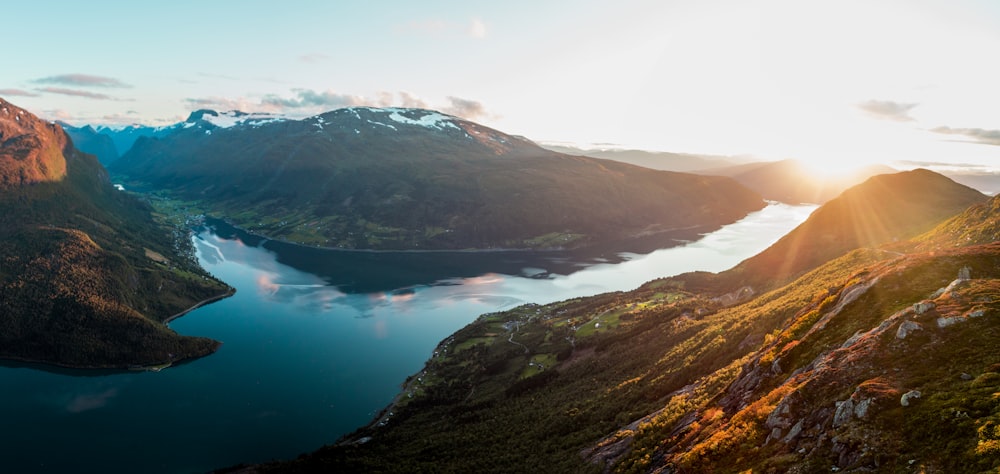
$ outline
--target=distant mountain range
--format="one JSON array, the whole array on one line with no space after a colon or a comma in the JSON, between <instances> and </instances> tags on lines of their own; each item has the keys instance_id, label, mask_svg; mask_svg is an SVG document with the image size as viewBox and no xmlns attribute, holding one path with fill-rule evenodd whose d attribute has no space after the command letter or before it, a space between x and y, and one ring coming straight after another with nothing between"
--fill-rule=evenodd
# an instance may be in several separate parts
<instances>
[{"instance_id":1,"label":"distant mountain range","mask_svg":"<svg viewBox=\"0 0 1000 474\"><path fill-rule=\"evenodd\" d=\"M770 248L733 269L711 277L696 272L650 282L638 289L485 315L442 342L424 368L408 380L400 397L368 426L309 455L287 462L240 468L239 472L730 472L990 472L999 468L1000 358L995 348L1000 341L1000 247L997 226L1000 198L990 199L925 169L873 177L820 207L804 224ZM945 213L964 202L974 204L949 219Z\"/></svg>"},{"instance_id":2,"label":"distant mountain range","mask_svg":"<svg viewBox=\"0 0 1000 474\"><path fill-rule=\"evenodd\" d=\"M883 165L871 165L842 174L830 175L823 175L812 169L801 160L783 160L772 162L758 162L727 167L699 170L699 174L727 176L732 178L770 200L795 204L804 203L822 204L840 195L843 191L876 175L897 172L893 168Z\"/></svg>"},{"instance_id":3,"label":"distant mountain range","mask_svg":"<svg viewBox=\"0 0 1000 474\"><path fill-rule=\"evenodd\" d=\"M726 156L661 152L630 149L589 149L563 145L549 144L541 144L544 148L564 154L606 159L632 164L651 169L682 172L697 172L702 170L729 167L744 163L746 159Z\"/></svg>"},{"instance_id":4,"label":"distant mountain range","mask_svg":"<svg viewBox=\"0 0 1000 474\"><path fill-rule=\"evenodd\" d=\"M163 323L201 301L227 295L230 288L208 276L192 259L181 252L172 230L153 221L149 207L112 187L107 173L93 156L77 151L59 125L46 122L9 103L0 99L0 358L34 361L74 367L106 367L119 368L166 364L212 353L220 343L208 339L177 335Z\"/></svg>"},{"instance_id":5,"label":"distant mountain range","mask_svg":"<svg viewBox=\"0 0 1000 474\"><path fill-rule=\"evenodd\" d=\"M139 138L129 152L110 166L110 171L138 185L163 190L176 198L200 202L208 211L253 232L298 243L331 247L370 249L569 248L616 244L619 250L653 249L679 236L679 231L698 232L731 222L764 205L761 197L730 179L650 170L616 162L562 154L543 149L527 139L508 135L473 122L427 110L360 108L338 110L301 120L199 111L167 136Z\"/></svg>"},{"instance_id":6,"label":"distant mountain range","mask_svg":"<svg viewBox=\"0 0 1000 474\"><path fill-rule=\"evenodd\" d=\"M137 140L144 137L156 138L163 137L190 126L200 123L210 124L219 127L227 127L244 123L258 123L264 121L284 120L280 116L260 113L246 113L237 111L223 112L202 109L192 112L185 121L173 125L156 127L138 124L119 126L99 125L95 126L87 125L76 127L64 122L58 122L73 141L74 145L83 152L95 155L103 165L107 166L129 151Z\"/></svg>"}]
</instances>

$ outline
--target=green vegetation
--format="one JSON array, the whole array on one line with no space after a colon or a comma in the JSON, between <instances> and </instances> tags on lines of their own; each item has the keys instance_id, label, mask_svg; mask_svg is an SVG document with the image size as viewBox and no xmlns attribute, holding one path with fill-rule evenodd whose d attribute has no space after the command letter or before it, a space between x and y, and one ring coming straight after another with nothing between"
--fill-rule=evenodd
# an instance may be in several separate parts
<instances>
[{"instance_id":1,"label":"green vegetation","mask_svg":"<svg viewBox=\"0 0 1000 474\"><path fill-rule=\"evenodd\" d=\"M621 250L655 249L684 232L693 235L734 221L766 205L759 196L728 178L692 175L644 169L622 163L564 155L542 149L533 143L458 119L442 130L398 124L376 109L343 109L322 115L323 124L292 121L247 128L217 129L208 134L198 126L179 130L165 138L141 140L110 169L128 185L168 190L174 199L200 202L214 217L220 217L244 229L277 239L316 246L365 249L574 248L602 245ZM390 121L396 129L371 123Z\"/></svg>"},{"instance_id":2,"label":"green vegetation","mask_svg":"<svg viewBox=\"0 0 1000 474\"><path fill-rule=\"evenodd\" d=\"M995 472L1000 466L1000 356L995 351L1000 331L1000 243L956 247L952 230L975 222L954 222L923 238L949 250L897 252L917 244L892 243L893 250L859 247L809 270L791 282L743 302L717 296L730 291L734 270L717 275L695 273L651 282L636 290L575 299L543 306L530 305L482 317L443 342L403 398L376 423L298 460L255 467L260 472L368 471L375 472L775 472L827 472L852 469L885 472ZM913 390L922 393L903 406L901 399ZM967 271L972 280L952 281ZM909 332L899 337L905 321Z\"/></svg>"},{"instance_id":3,"label":"green vegetation","mask_svg":"<svg viewBox=\"0 0 1000 474\"><path fill-rule=\"evenodd\" d=\"M231 289L200 270L189 251L185 232L153 219L151 208L110 186L106 173L93 157L75 151L59 130L45 127L30 131L33 143L66 143L59 157L67 170L63 179L0 188L0 295L0 357L78 367L117 367L156 365L209 354L220 344L208 339L177 335L162 322L202 301L226 295ZM24 112L19 123L38 120ZM10 151L5 143L0 156Z\"/></svg>"}]
</instances>

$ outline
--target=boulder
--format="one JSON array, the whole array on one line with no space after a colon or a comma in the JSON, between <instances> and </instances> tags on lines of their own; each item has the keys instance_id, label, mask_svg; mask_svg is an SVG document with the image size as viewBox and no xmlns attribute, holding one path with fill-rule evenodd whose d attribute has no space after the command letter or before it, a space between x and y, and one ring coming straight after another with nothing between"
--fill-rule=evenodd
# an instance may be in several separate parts
<instances>
[{"instance_id":1,"label":"boulder","mask_svg":"<svg viewBox=\"0 0 1000 474\"><path fill-rule=\"evenodd\" d=\"M911 333L919 330L923 330L923 327L919 323L912 321L905 321L900 324L895 336L899 339L904 339Z\"/></svg>"},{"instance_id":2,"label":"boulder","mask_svg":"<svg viewBox=\"0 0 1000 474\"><path fill-rule=\"evenodd\" d=\"M854 408L854 414L857 418L861 419L865 419L874 401L874 398L864 398L857 403Z\"/></svg>"},{"instance_id":3,"label":"boulder","mask_svg":"<svg viewBox=\"0 0 1000 474\"><path fill-rule=\"evenodd\" d=\"M916 390L912 390L907 392L902 395L900 400L901 406L906 407L910 406L912 400L919 399L921 396L921 392Z\"/></svg>"},{"instance_id":4,"label":"boulder","mask_svg":"<svg viewBox=\"0 0 1000 474\"><path fill-rule=\"evenodd\" d=\"M928 301L923 301L913 305L913 310L917 315L921 315L934 308L935 308L935 303Z\"/></svg>"},{"instance_id":5,"label":"boulder","mask_svg":"<svg viewBox=\"0 0 1000 474\"><path fill-rule=\"evenodd\" d=\"M937 326L940 328L945 328L961 322L965 322L965 318L960 316L955 316L951 317L941 317L936 320Z\"/></svg>"},{"instance_id":6,"label":"boulder","mask_svg":"<svg viewBox=\"0 0 1000 474\"><path fill-rule=\"evenodd\" d=\"M851 420L852 416L854 415L855 405L854 401L851 398L844 401L836 401L836 411L833 419L832 426L835 427L841 426Z\"/></svg>"}]
</instances>

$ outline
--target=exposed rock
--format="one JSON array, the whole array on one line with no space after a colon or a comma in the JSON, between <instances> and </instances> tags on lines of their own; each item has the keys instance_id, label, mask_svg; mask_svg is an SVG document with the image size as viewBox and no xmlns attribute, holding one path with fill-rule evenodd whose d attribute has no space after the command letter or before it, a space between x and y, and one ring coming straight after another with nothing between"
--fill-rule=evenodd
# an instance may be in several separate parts
<instances>
[{"instance_id":1,"label":"exposed rock","mask_svg":"<svg viewBox=\"0 0 1000 474\"><path fill-rule=\"evenodd\" d=\"M713 299L713 301L718 303L725 307L732 306L747 301L753 297L756 293L752 287L748 286L744 286L733 292L722 295Z\"/></svg>"},{"instance_id":2,"label":"exposed rock","mask_svg":"<svg viewBox=\"0 0 1000 474\"><path fill-rule=\"evenodd\" d=\"M957 279L960 280L966 280L966 281L971 279L971 268L967 266L963 267L962 267L958 273Z\"/></svg>"},{"instance_id":3,"label":"exposed rock","mask_svg":"<svg viewBox=\"0 0 1000 474\"><path fill-rule=\"evenodd\" d=\"M874 401L874 398L864 398L857 403L854 408L854 413L857 418L862 419L866 418L867 415L871 406Z\"/></svg>"},{"instance_id":4,"label":"exposed rock","mask_svg":"<svg viewBox=\"0 0 1000 474\"><path fill-rule=\"evenodd\" d=\"M905 339L908 335L914 331L923 330L923 326L918 323L913 321L905 321L900 324L895 336L899 339Z\"/></svg>"},{"instance_id":5,"label":"exposed rock","mask_svg":"<svg viewBox=\"0 0 1000 474\"><path fill-rule=\"evenodd\" d=\"M946 289L947 288L941 287L943 288L940 288L930 295L929 299L936 299L940 297L945 293Z\"/></svg>"},{"instance_id":6,"label":"exposed rock","mask_svg":"<svg viewBox=\"0 0 1000 474\"><path fill-rule=\"evenodd\" d=\"M789 416L791 412L791 407L787 404L783 403L776 407L768 417L765 422L765 426L769 428L774 428L776 427L784 429L792 425Z\"/></svg>"},{"instance_id":7,"label":"exposed rock","mask_svg":"<svg viewBox=\"0 0 1000 474\"><path fill-rule=\"evenodd\" d=\"M853 400L849 399L843 401L836 401L836 411L833 418L832 427L838 427L848 422L854 414L855 404Z\"/></svg>"},{"instance_id":8,"label":"exposed rock","mask_svg":"<svg viewBox=\"0 0 1000 474\"><path fill-rule=\"evenodd\" d=\"M961 316L955 316L951 317L941 317L936 320L937 326L940 328L945 328L961 322L965 322L965 318Z\"/></svg>"},{"instance_id":9,"label":"exposed rock","mask_svg":"<svg viewBox=\"0 0 1000 474\"><path fill-rule=\"evenodd\" d=\"M912 390L905 393L901 396L900 402L901 406L906 407L910 406L912 400L921 398L921 392L917 390Z\"/></svg>"},{"instance_id":10,"label":"exposed rock","mask_svg":"<svg viewBox=\"0 0 1000 474\"><path fill-rule=\"evenodd\" d=\"M923 301L913 305L913 310L917 315L921 315L925 313L930 310L935 308L935 303L928 301Z\"/></svg>"},{"instance_id":11,"label":"exposed rock","mask_svg":"<svg viewBox=\"0 0 1000 474\"><path fill-rule=\"evenodd\" d=\"M860 330L857 331L841 345L841 348L846 348L851 346L857 342L865 333Z\"/></svg>"},{"instance_id":12,"label":"exposed rock","mask_svg":"<svg viewBox=\"0 0 1000 474\"><path fill-rule=\"evenodd\" d=\"M970 374L966 373L962 373L960 376L960 379L964 381L969 381L974 379L974 377Z\"/></svg>"},{"instance_id":13,"label":"exposed rock","mask_svg":"<svg viewBox=\"0 0 1000 474\"><path fill-rule=\"evenodd\" d=\"M985 309L977 309L972 311L967 314L967 317L972 318L977 318L981 317L985 315L986 311Z\"/></svg>"},{"instance_id":14,"label":"exposed rock","mask_svg":"<svg viewBox=\"0 0 1000 474\"><path fill-rule=\"evenodd\" d=\"M781 441L787 444L795 440L801 433L803 429L803 420L799 420L791 429L789 432Z\"/></svg>"}]
</instances>

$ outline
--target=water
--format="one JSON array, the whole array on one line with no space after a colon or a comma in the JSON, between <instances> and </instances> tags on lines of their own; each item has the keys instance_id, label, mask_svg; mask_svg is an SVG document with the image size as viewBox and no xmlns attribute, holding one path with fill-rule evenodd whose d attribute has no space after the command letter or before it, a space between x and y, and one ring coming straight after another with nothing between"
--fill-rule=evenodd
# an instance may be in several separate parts
<instances>
[{"instance_id":1,"label":"water","mask_svg":"<svg viewBox=\"0 0 1000 474\"><path fill-rule=\"evenodd\" d=\"M418 371L439 341L482 314L530 302L543 303L614 290L628 290L654 278L694 270L721 271L762 250L807 217L814 207L776 204L687 245L641 255L623 254L606 263L570 255L515 252L477 252L392 253L324 251L263 240L219 223L200 231L195 239L199 259L206 269L238 289L235 296L199 309L170 324L179 333L211 337L225 343L216 354L156 373L125 373L61 370L26 364L0 365L0 454L5 472L199 472L241 463L293 457L331 442L364 424L389 403L406 377Z\"/></svg>"}]
</instances>

